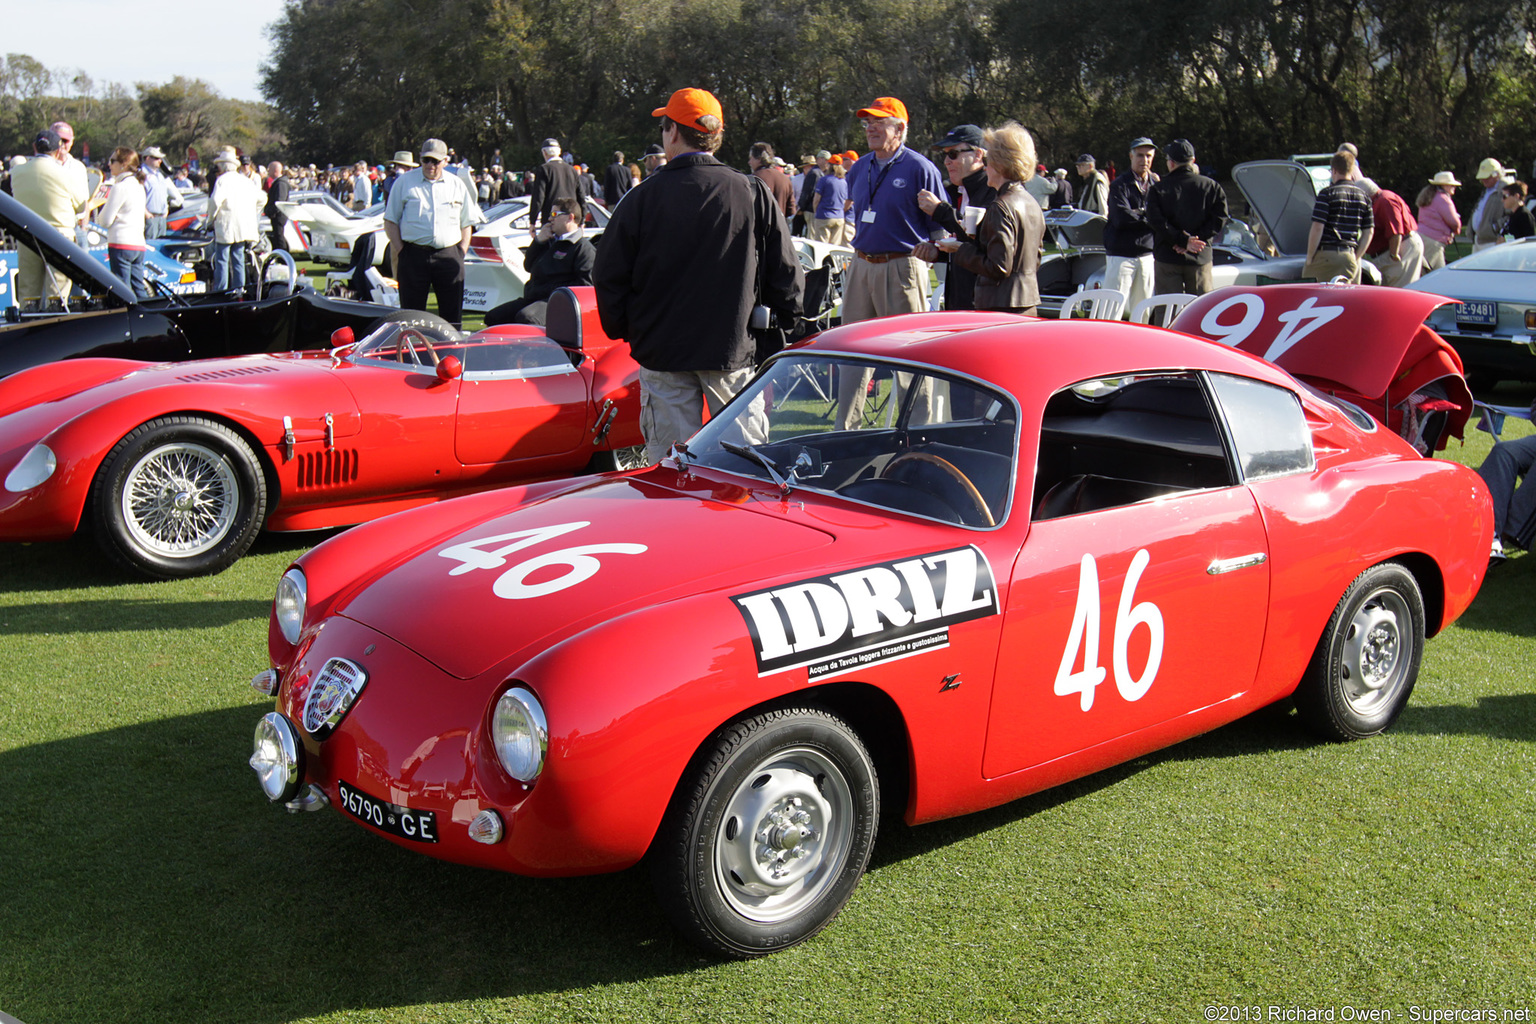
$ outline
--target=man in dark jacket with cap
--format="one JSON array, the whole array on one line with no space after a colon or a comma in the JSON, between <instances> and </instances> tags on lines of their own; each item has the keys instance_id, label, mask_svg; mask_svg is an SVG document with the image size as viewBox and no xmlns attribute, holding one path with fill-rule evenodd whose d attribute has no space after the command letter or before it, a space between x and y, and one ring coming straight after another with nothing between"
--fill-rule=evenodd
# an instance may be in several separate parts
<instances>
[{"instance_id":1,"label":"man in dark jacket with cap","mask_svg":"<svg viewBox=\"0 0 1536 1024\"><path fill-rule=\"evenodd\" d=\"M1212 290L1212 244L1229 217L1225 193L1217 182L1199 173L1194 167L1195 153L1191 143L1180 138L1168 144L1165 151L1168 174L1150 188L1147 203L1147 218L1154 235L1154 285L1157 293L1203 294Z\"/></svg>"},{"instance_id":2,"label":"man in dark jacket with cap","mask_svg":"<svg viewBox=\"0 0 1536 1024\"><path fill-rule=\"evenodd\" d=\"M598 250L593 280L602 327L609 337L625 339L641 369L641 422L649 462L658 462L676 442L688 439L702 424L706 403L712 417L753 377L757 346L747 327L754 304L766 305L786 324L800 314L804 279L784 215L763 183L720 162L713 156L722 140L723 118L718 100L706 90L690 88L675 91L666 106L652 111L661 121L666 163L635 187L614 210ZM767 411L760 394L742 420L748 446L767 441Z\"/></svg>"},{"instance_id":3,"label":"man in dark jacket with cap","mask_svg":"<svg viewBox=\"0 0 1536 1024\"><path fill-rule=\"evenodd\" d=\"M1107 223L1103 234L1106 257L1105 286L1125 292L1128 298L1127 313L1139 302L1151 296L1154 284L1153 234L1146 215L1147 198L1151 187L1161 179L1151 170L1156 147L1150 138L1142 137L1131 142L1129 169L1117 177L1109 187Z\"/></svg>"},{"instance_id":4,"label":"man in dark jacket with cap","mask_svg":"<svg viewBox=\"0 0 1536 1024\"><path fill-rule=\"evenodd\" d=\"M558 139L545 139L541 151L546 161L535 169L530 196L530 234L535 234L538 225L549 219L554 200L562 198L582 200L582 191L576 169L561 158L561 147Z\"/></svg>"},{"instance_id":5,"label":"man in dark jacket with cap","mask_svg":"<svg viewBox=\"0 0 1536 1024\"><path fill-rule=\"evenodd\" d=\"M946 174L945 197L936 196L926 190L918 194L918 202L944 229L963 241L974 241L974 231L984 210L996 199L996 189L988 184L985 163L986 154L984 132L977 125L961 124L950 130L934 147L941 151L942 167ZM949 260L949 256L931 242L922 242L914 248L913 255L926 261L949 263L944 282L944 309L949 310L974 310L975 273Z\"/></svg>"}]
</instances>

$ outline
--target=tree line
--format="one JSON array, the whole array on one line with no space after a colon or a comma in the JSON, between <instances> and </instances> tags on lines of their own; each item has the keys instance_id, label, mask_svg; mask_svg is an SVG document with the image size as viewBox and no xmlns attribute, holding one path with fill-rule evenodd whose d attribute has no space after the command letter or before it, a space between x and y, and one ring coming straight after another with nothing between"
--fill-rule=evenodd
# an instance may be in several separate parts
<instances>
[{"instance_id":1,"label":"tree line","mask_svg":"<svg viewBox=\"0 0 1536 1024\"><path fill-rule=\"evenodd\" d=\"M554 136L591 164L604 164L614 148L636 156L659 138L650 111L683 84L706 87L720 96L728 122L722 158L740 165L751 142L765 139L790 160L816 149L864 149L854 112L880 94L900 97L912 113L912 143L923 148L955 123L995 124L1012 117L1032 130L1045 163L1066 166L1082 151L1123 164L1130 138L1190 138L1204 167L1220 176L1241 160L1332 150L1345 139L1357 143L1366 172L1409 196L1435 171L1449 168L1466 182L1484 156L1530 167L1529 118L1536 95L1536 0L1185 0L1163 4L1114 0L516 0L290 0L276 24L262 86L271 108L222 100L203 83L178 79L161 86L78 88L69 103L78 135L108 142L150 140L166 148L234 143L259 157L321 162L381 161L436 135L481 166L498 150L508 167L532 167L540 140ZM37 123L43 70L12 54L0 71L0 143L24 152Z\"/></svg>"}]
</instances>

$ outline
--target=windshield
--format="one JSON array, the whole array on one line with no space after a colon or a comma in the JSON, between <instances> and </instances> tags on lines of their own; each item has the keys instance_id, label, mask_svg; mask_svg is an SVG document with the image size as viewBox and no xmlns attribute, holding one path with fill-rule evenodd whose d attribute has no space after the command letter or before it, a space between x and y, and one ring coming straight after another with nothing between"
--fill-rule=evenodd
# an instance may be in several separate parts
<instances>
[{"instance_id":1,"label":"windshield","mask_svg":"<svg viewBox=\"0 0 1536 1024\"><path fill-rule=\"evenodd\" d=\"M464 335L447 324L415 323L395 321L381 324L351 349L347 356L354 361L365 360L407 365L432 370L446 354L460 355L456 347L462 342Z\"/></svg>"},{"instance_id":2,"label":"windshield","mask_svg":"<svg viewBox=\"0 0 1536 1024\"><path fill-rule=\"evenodd\" d=\"M1526 242L1499 244L1459 260L1450 265L1458 270L1477 270L1523 272L1536 271L1536 243Z\"/></svg>"},{"instance_id":3,"label":"windshield","mask_svg":"<svg viewBox=\"0 0 1536 1024\"><path fill-rule=\"evenodd\" d=\"M1005 521L1011 499L1017 456L1018 413L1013 399L978 382L925 369L843 357L823 357L810 354L780 356L687 444L687 461L768 481L788 494L797 489L834 493L849 500L915 516L975 528L987 528Z\"/></svg>"}]
</instances>

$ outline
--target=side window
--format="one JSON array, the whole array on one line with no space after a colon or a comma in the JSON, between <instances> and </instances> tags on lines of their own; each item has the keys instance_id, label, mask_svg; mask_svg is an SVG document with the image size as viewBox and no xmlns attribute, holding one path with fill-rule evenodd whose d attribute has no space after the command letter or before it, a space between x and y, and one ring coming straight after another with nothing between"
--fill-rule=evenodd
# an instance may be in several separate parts
<instances>
[{"instance_id":1,"label":"side window","mask_svg":"<svg viewBox=\"0 0 1536 1024\"><path fill-rule=\"evenodd\" d=\"M1055 394L1046 405L1041 432L1033 518L1038 521L1110 508L1184 491L1230 486L1237 483L1213 409L1197 374L1177 373L1099 379L1080 383Z\"/></svg>"},{"instance_id":2,"label":"side window","mask_svg":"<svg viewBox=\"0 0 1536 1024\"><path fill-rule=\"evenodd\" d=\"M1252 481L1298 472L1310 472L1314 464L1314 454L1304 413L1296 396L1284 388L1254 380L1221 374L1210 374L1210 380L1231 431L1245 480Z\"/></svg>"}]
</instances>

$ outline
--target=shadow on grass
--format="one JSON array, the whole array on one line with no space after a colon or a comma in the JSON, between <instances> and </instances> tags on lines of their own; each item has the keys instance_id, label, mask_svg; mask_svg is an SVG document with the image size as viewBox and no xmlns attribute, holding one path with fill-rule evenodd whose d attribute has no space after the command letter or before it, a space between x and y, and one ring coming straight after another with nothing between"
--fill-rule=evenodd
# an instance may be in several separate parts
<instances>
[{"instance_id":1,"label":"shadow on grass","mask_svg":"<svg viewBox=\"0 0 1536 1024\"><path fill-rule=\"evenodd\" d=\"M77 590L83 587L109 587L152 582L117 567L89 536L77 536L68 540L32 543L0 543L0 593ZM246 557L289 552L293 558L340 531L327 531L276 534L266 532L260 533Z\"/></svg>"},{"instance_id":2,"label":"shadow on grass","mask_svg":"<svg viewBox=\"0 0 1536 1024\"><path fill-rule=\"evenodd\" d=\"M870 870L878 869L1027 818L1116 785L1149 768L1169 762L1209 760L1308 749L1323 743L1301 727L1288 701L1281 701L1252 713L1219 729L1019 800L973 814L914 827L900 823L883 826L871 860Z\"/></svg>"},{"instance_id":3,"label":"shadow on grass","mask_svg":"<svg viewBox=\"0 0 1536 1024\"><path fill-rule=\"evenodd\" d=\"M1536 620L1530 615L1530 595L1536 588L1536 555L1518 554L1488 573L1476 598L1456 624L1464 629L1523 637L1536 636Z\"/></svg>"},{"instance_id":4,"label":"shadow on grass","mask_svg":"<svg viewBox=\"0 0 1536 1024\"><path fill-rule=\"evenodd\" d=\"M659 913L644 870L587 878L539 880L446 864L393 846L330 811L292 816L266 802L245 762L262 704L174 718L0 753L0 773L9 795L0 846L7 896L0 904L0 935L6 936L0 983L6 1011L29 1023L148 1020L170 1024L262 1024L352 1010L565 991L692 970L711 963L677 939Z\"/></svg>"},{"instance_id":5,"label":"shadow on grass","mask_svg":"<svg viewBox=\"0 0 1536 1024\"><path fill-rule=\"evenodd\" d=\"M151 631L223 627L235 622L264 619L271 606L270 600L216 600L170 601L124 597L112 599L34 603L0 609L0 636L61 635L127 631Z\"/></svg>"},{"instance_id":6,"label":"shadow on grass","mask_svg":"<svg viewBox=\"0 0 1536 1024\"><path fill-rule=\"evenodd\" d=\"M1536 741L1536 694L1511 694L1479 697L1475 706L1469 707L1464 705L1418 706L1411 701L1399 719L1392 727L1393 732L1423 735L1471 735L1503 740Z\"/></svg>"}]
</instances>

